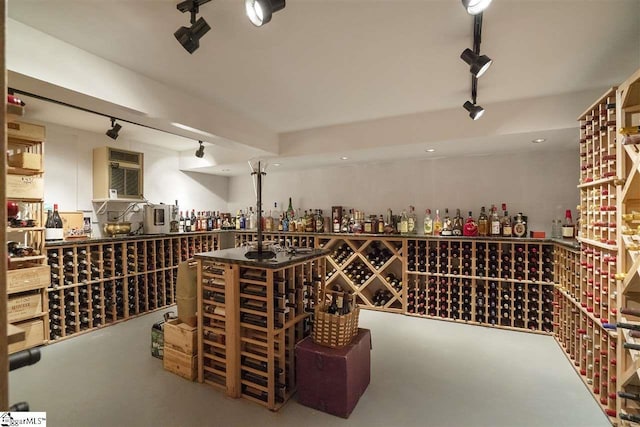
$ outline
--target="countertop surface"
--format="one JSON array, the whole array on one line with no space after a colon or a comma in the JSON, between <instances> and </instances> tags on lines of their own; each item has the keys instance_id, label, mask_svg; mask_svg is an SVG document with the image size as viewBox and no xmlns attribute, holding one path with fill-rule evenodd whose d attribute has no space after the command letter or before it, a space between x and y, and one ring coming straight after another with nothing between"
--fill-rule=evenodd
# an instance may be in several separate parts
<instances>
[{"instance_id":1,"label":"countertop surface","mask_svg":"<svg viewBox=\"0 0 640 427\"><path fill-rule=\"evenodd\" d=\"M215 251L199 253L194 256L197 259L207 260L225 263L236 264L246 266L269 268L279 268L305 261L310 260L324 256L330 252L326 249L321 249L303 250L303 252L294 254L283 251L276 252L276 257L268 259L249 259L246 255L249 251L245 248L233 248Z\"/></svg>"}]
</instances>

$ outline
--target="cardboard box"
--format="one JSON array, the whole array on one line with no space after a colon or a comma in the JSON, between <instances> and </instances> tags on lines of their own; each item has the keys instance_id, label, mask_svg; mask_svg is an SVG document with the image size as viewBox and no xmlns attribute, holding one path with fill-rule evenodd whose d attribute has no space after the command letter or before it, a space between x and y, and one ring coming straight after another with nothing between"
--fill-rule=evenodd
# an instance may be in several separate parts
<instances>
[{"instance_id":1,"label":"cardboard box","mask_svg":"<svg viewBox=\"0 0 640 427\"><path fill-rule=\"evenodd\" d=\"M8 321L13 322L26 319L27 318L42 314L42 296L40 292L27 294L21 294L17 296L8 298Z\"/></svg>"},{"instance_id":2,"label":"cardboard box","mask_svg":"<svg viewBox=\"0 0 640 427\"><path fill-rule=\"evenodd\" d=\"M8 156L8 166L13 167L34 170L38 171L42 169L42 157L40 154L27 152L19 152L21 153L12 154Z\"/></svg>"},{"instance_id":3,"label":"cardboard box","mask_svg":"<svg viewBox=\"0 0 640 427\"><path fill-rule=\"evenodd\" d=\"M43 319L37 319L14 324L25 331L25 340L12 344L8 345L8 352L12 353L39 345L43 344L43 343L46 338L44 334L44 323Z\"/></svg>"},{"instance_id":4,"label":"cardboard box","mask_svg":"<svg viewBox=\"0 0 640 427\"><path fill-rule=\"evenodd\" d=\"M43 126L28 123L18 122L7 123L7 134L8 138L14 138L33 141L44 141L46 132L45 131L45 127Z\"/></svg>"},{"instance_id":5,"label":"cardboard box","mask_svg":"<svg viewBox=\"0 0 640 427\"><path fill-rule=\"evenodd\" d=\"M25 264L32 267L16 269L7 271L7 292L12 293L48 287L50 283L50 266L32 263Z\"/></svg>"},{"instance_id":6,"label":"cardboard box","mask_svg":"<svg viewBox=\"0 0 640 427\"><path fill-rule=\"evenodd\" d=\"M72 212L59 212L61 218L63 223L63 235L65 239L70 238L86 237L86 233L84 231L84 213L80 211L76 211Z\"/></svg>"},{"instance_id":7,"label":"cardboard box","mask_svg":"<svg viewBox=\"0 0 640 427\"><path fill-rule=\"evenodd\" d=\"M533 238L544 238L546 237L546 233L543 231L530 231L530 237Z\"/></svg>"},{"instance_id":8,"label":"cardboard box","mask_svg":"<svg viewBox=\"0 0 640 427\"><path fill-rule=\"evenodd\" d=\"M197 373L197 356L184 353L174 349L165 346L163 364L165 370L176 374L191 381L195 380Z\"/></svg>"},{"instance_id":9,"label":"cardboard box","mask_svg":"<svg viewBox=\"0 0 640 427\"><path fill-rule=\"evenodd\" d=\"M165 349L170 348L186 354L192 355L197 353L197 349L196 336L197 328L181 322L177 319L167 321L164 326L164 341Z\"/></svg>"},{"instance_id":10,"label":"cardboard box","mask_svg":"<svg viewBox=\"0 0 640 427\"><path fill-rule=\"evenodd\" d=\"M44 191L43 178L39 176L29 176L8 174L6 177L6 195L7 199L14 199L18 200L25 199L34 199L39 200L43 199Z\"/></svg>"}]
</instances>

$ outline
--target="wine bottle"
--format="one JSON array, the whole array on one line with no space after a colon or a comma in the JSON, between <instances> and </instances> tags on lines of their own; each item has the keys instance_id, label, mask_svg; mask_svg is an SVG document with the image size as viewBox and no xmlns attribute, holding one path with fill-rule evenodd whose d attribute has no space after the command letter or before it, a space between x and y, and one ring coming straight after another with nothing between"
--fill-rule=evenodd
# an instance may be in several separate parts
<instances>
[{"instance_id":1,"label":"wine bottle","mask_svg":"<svg viewBox=\"0 0 640 427\"><path fill-rule=\"evenodd\" d=\"M464 225L462 215L461 217L460 208L456 209L456 215L453 219L452 230L452 234L455 236L462 236L463 234L463 229Z\"/></svg>"},{"instance_id":2,"label":"wine bottle","mask_svg":"<svg viewBox=\"0 0 640 427\"><path fill-rule=\"evenodd\" d=\"M620 419L625 421L629 421L640 424L640 416L630 414L620 413L619 415ZM612 415L615 416L615 414Z\"/></svg>"},{"instance_id":3,"label":"wine bottle","mask_svg":"<svg viewBox=\"0 0 640 427\"><path fill-rule=\"evenodd\" d=\"M483 206L482 205L480 214L477 222L478 228L478 235L481 236L486 236L488 235L489 227L488 218L486 214L485 207Z\"/></svg>"},{"instance_id":4,"label":"wine bottle","mask_svg":"<svg viewBox=\"0 0 640 427\"><path fill-rule=\"evenodd\" d=\"M54 203L54 209L52 213L49 209L47 216L47 220L45 224L45 240L50 241L63 240L64 237L63 232L63 224L60 216L58 210L58 205Z\"/></svg>"},{"instance_id":5,"label":"wine bottle","mask_svg":"<svg viewBox=\"0 0 640 427\"><path fill-rule=\"evenodd\" d=\"M619 309L620 313L634 316L639 317L640 317L640 309L627 308L625 307L626 308L621 308Z\"/></svg>"},{"instance_id":6,"label":"wine bottle","mask_svg":"<svg viewBox=\"0 0 640 427\"><path fill-rule=\"evenodd\" d=\"M567 209L565 213L565 220L562 226L562 237L566 239L572 239L574 236L574 226L572 218L571 210Z\"/></svg>"}]
</instances>

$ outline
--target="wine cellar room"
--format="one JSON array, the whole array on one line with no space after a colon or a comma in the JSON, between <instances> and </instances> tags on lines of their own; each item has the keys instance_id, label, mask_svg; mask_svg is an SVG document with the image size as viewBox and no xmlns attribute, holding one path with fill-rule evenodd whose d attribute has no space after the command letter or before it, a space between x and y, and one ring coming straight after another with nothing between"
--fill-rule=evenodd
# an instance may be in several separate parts
<instances>
[{"instance_id":1,"label":"wine cellar room","mask_svg":"<svg viewBox=\"0 0 640 427\"><path fill-rule=\"evenodd\" d=\"M0 281L0 417L1 425L129 426L358 425L377 426L521 426L640 427L640 27L639 1L421 0L161 0L157 1L1 0L5 102L1 202L6 204L0 254L5 261Z\"/></svg>"}]
</instances>

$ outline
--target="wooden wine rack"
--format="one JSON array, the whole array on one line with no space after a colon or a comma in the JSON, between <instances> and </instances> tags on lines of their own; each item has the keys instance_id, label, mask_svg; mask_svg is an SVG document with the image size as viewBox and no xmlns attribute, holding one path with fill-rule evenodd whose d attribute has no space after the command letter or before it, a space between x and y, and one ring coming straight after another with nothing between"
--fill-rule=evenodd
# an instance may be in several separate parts
<instances>
[{"instance_id":1,"label":"wooden wine rack","mask_svg":"<svg viewBox=\"0 0 640 427\"><path fill-rule=\"evenodd\" d=\"M553 331L553 301L554 287L553 244L545 244L539 241L518 239L478 240L445 238L447 239L406 239L407 268L405 281L407 285L406 314L511 329L538 331L549 333Z\"/></svg>"},{"instance_id":2,"label":"wooden wine rack","mask_svg":"<svg viewBox=\"0 0 640 427\"><path fill-rule=\"evenodd\" d=\"M640 228L640 145L623 145L623 135L618 134L618 175L624 183L619 189L617 219L620 229L618 236L618 256L617 271L619 280L617 284L617 302L619 308L640 309ZM619 329L617 342L618 378L618 392L640 394L640 351L625 348L625 344L640 345L640 339L631 337L628 329ZM640 69L619 87L616 98L617 110L617 129L640 125ZM617 402L618 417L622 426L640 425L640 401L618 397ZM618 311L617 321L640 325L640 316L625 314Z\"/></svg>"},{"instance_id":3,"label":"wooden wine rack","mask_svg":"<svg viewBox=\"0 0 640 427\"><path fill-rule=\"evenodd\" d=\"M337 286L354 294L356 303L362 308L400 313L404 312L404 288L402 280L403 268L403 239L395 238L372 238L352 236L323 236L318 238L319 247L331 250L330 254L326 257L326 283L329 288L333 288ZM376 300L376 296L383 296L384 300L380 299Z\"/></svg>"},{"instance_id":4,"label":"wooden wine rack","mask_svg":"<svg viewBox=\"0 0 640 427\"><path fill-rule=\"evenodd\" d=\"M604 326L610 324L602 321L601 313L609 313L609 305L615 306L615 292L609 293L595 285L597 293L589 295L595 289L589 281L593 276L586 276L582 264L585 250L557 245L555 255L557 284L555 300L554 322L556 326L556 339L579 375L602 409L610 418L611 423L615 423L616 405L616 366L617 362L616 349L616 331ZM589 310L591 301L596 310ZM589 262L594 262L593 257L589 257Z\"/></svg>"},{"instance_id":5,"label":"wooden wine rack","mask_svg":"<svg viewBox=\"0 0 640 427\"><path fill-rule=\"evenodd\" d=\"M297 247L314 248L316 247L316 236L310 233L269 232L263 234L263 242L274 242L278 244L282 247L291 246ZM248 243L257 241L257 236L256 232L250 231L245 232L239 231L235 231L235 247L239 247L247 245Z\"/></svg>"},{"instance_id":6,"label":"wooden wine rack","mask_svg":"<svg viewBox=\"0 0 640 427\"><path fill-rule=\"evenodd\" d=\"M166 236L150 238L142 236L138 239L96 239L84 241L52 243L48 246L47 251L51 272L51 284L48 289L49 303L50 342L67 338L172 305L175 301L177 270L179 262L192 258L195 253L217 249L219 240L218 235L213 233L192 233L174 237Z\"/></svg>"},{"instance_id":7,"label":"wooden wine rack","mask_svg":"<svg viewBox=\"0 0 640 427\"><path fill-rule=\"evenodd\" d=\"M281 268L247 266L251 262L222 262L216 255L198 254L198 316L200 325L198 339L198 380L220 389L233 398L241 397L277 411L296 391L295 368L295 344L310 334L310 320L317 297L324 284L324 263L319 262L321 255L308 256L299 262L293 262Z\"/></svg>"}]
</instances>

